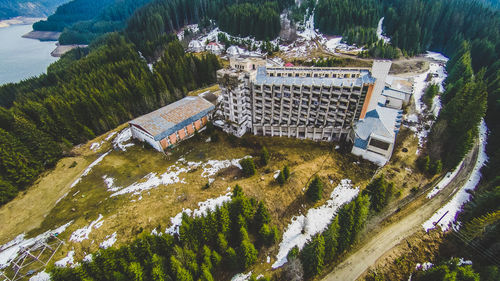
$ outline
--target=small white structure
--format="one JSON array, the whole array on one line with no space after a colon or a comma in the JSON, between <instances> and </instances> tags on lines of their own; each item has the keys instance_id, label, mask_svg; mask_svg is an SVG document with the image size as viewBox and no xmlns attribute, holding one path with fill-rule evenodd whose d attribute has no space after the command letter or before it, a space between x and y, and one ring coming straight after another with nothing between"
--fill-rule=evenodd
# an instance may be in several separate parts
<instances>
[{"instance_id":1,"label":"small white structure","mask_svg":"<svg viewBox=\"0 0 500 281\"><path fill-rule=\"evenodd\" d=\"M243 49L237 46L231 45L226 51L227 55L232 56L237 56L242 55L246 52Z\"/></svg>"},{"instance_id":2,"label":"small white structure","mask_svg":"<svg viewBox=\"0 0 500 281\"><path fill-rule=\"evenodd\" d=\"M206 50L207 51L213 54L218 55L222 54L223 50L224 52L224 48L221 44L214 42L209 42L205 48Z\"/></svg>"},{"instance_id":3,"label":"small white structure","mask_svg":"<svg viewBox=\"0 0 500 281\"><path fill-rule=\"evenodd\" d=\"M192 52L202 52L203 50L203 46L201 42L197 40L193 40L189 42L188 46L188 50Z\"/></svg>"}]
</instances>

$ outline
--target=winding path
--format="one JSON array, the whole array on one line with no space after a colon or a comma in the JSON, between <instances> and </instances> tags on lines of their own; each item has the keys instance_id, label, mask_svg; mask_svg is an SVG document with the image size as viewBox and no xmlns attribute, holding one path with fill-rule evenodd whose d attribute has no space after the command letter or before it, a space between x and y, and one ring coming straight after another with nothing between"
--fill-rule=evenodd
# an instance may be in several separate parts
<instances>
[{"instance_id":1,"label":"winding path","mask_svg":"<svg viewBox=\"0 0 500 281\"><path fill-rule=\"evenodd\" d=\"M442 190L434 197L426 202L421 206L396 222L386 226L378 232L364 241L362 246L350 255L331 272L321 280L328 281L340 280L345 281L358 279L370 266L374 265L379 258L401 242L406 238L419 231L423 231L422 223L432 216L439 208L443 206L458 189L466 183L472 172L477 159L480 145L476 144L472 150L468 153L460 170L455 178Z\"/></svg>"}]
</instances>

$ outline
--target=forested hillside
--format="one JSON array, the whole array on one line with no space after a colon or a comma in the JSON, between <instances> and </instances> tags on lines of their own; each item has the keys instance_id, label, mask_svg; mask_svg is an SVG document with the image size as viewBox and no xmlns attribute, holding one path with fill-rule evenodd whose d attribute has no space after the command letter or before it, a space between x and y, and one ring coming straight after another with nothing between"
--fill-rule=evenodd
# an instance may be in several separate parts
<instances>
[{"instance_id":1,"label":"forested hillside","mask_svg":"<svg viewBox=\"0 0 500 281\"><path fill-rule=\"evenodd\" d=\"M19 16L32 17L46 17L52 14L58 6L68 1L69 0L4 0L0 0L0 20L6 19Z\"/></svg>"},{"instance_id":2,"label":"forested hillside","mask_svg":"<svg viewBox=\"0 0 500 281\"><path fill-rule=\"evenodd\" d=\"M160 61L154 65L154 71L150 71L146 63L121 35L111 34L91 51L89 55L78 60L78 49L71 52L49 68L47 74L28 80L16 85L11 84L0 87L1 106L0 115L0 181L0 204L4 204L16 195L17 191L26 188L43 169L53 166L61 156L64 149L85 141L139 115L149 112L183 97L190 90L215 82L215 70L220 67L217 58L212 55L196 56L185 54L181 45L171 36Z\"/></svg>"},{"instance_id":3,"label":"forested hillside","mask_svg":"<svg viewBox=\"0 0 500 281\"><path fill-rule=\"evenodd\" d=\"M242 192L241 187L237 186L233 189L232 200L203 216L192 218L184 213L178 235L167 234L157 235L143 235L129 245L122 246L118 249L111 248L101 251L94 255L91 262L85 262L74 268L53 268L51 279L55 281L80 280L168 280L189 281L196 280L209 281L226 279L229 275L246 269L256 262L260 250L273 245L279 240L279 234L275 226L271 226L270 215L264 203L246 197ZM269 280L263 276L258 280Z\"/></svg>"},{"instance_id":4,"label":"forested hillside","mask_svg":"<svg viewBox=\"0 0 500 281\"><path fill-rule=\"evenodd\" d=\"M56 12L45 21L36 22L33 26L34 30L47 31L63 31L58 41L62 44L87 44L96 38L106 33L121 30L125 27L126 22L135 10L151 0L75 0L59 7Z\"/></svg>"}]
</instances>

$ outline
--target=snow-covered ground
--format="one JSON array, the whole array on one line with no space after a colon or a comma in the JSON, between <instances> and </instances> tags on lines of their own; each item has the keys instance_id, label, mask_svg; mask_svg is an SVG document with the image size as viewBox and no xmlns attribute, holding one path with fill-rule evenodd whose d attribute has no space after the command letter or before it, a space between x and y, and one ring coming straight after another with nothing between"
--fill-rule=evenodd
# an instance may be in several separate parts
<instances>
[{"instance_id":1,"label":"snow-covered ground","mask_svg":"<svg viewBox=\"0 0 500 281\"><path fill-rule=\"evenodd\" d=\"M103 154L99 157L87 167L84 171L80 176L80 177L73 182L70 187L72 188L80 182L82 178L83 177L89 174L94 166L98 165L111 151L111 150Z\"/></svg>"},{"instance_id":2,"label":"snow-covered ground","mask_svg":"<svg viewBox=\"0 0 500 281\"><path fill-rule=\"evenodd\" d=\"M49 281L50 279L50 275L44 271L42 271L38 273L30 278L29 281Z\"/></svg>"},{"instance_id":3,"label":"snow-covered ground","mask_svg":"<svg viewBox=\"0 0 500 281\"><path fill-rule=\"evenodd\" d=\"M117 239L117 234L115 231L113 234L106 236L104 241L101 243L100 243L99 247L103 249L109 248L109 247L113 246Z\"/></svg>"},{"instance_id":4,"label":"snow-covered ground","mask_svg":"<svg viewBox=\"0 0 500 281\"><path fill-rule=\"evenodd\" d=\"M382 17L379 21L377 27L376 33L379 40L383 40L385 43L389 43L390 42L390 38L383 35L383 23L384 17Z\"/></svg>"},{"instance_id":5,"label":"snow-covered ground","mask_svg":"<svg viewBox=\"0 0 500 281\"><path fill-rule=\"evenodd\" d=\"M72 234L69 240L69 241L80 242L84 240L89 238L89 234L91 233L92 229L97 229L102 226L103 222L103 217L100 213L98 217L98 218L90 223L89 225L79 229L75 230Z\"/></svg>"},{"instance_id":6,"label":"snow-covered ground","mask_svg":"<svg viewBox=\"0 0 500 281\"><path fill-rule=\"evenodd\" d=\"M425 262L421 264L419 263L417 263L415 267L415 270L420 270L425 271L431 268L434 265L430 262Z\"/></svg>"},{"instance_id":7,"label":"snow-covered ground","mask_svg":"<svg viewBox=\"0 0 500 281\"><path fill-rule=\"evenodd\" d=\"M198 208L194 210L189 209L184 209L175 216L171 218L171 226L165 230L165 233L170 234L178 234L180 225L182 224L182 217L184 213L189 216L198 217L205 216L209 211L214 211L218 205L219 207L226 202L230 201L231 199L232 192L229 192L224 195L222 195L216 198L211 198L204 201L198 203ZM159 234L155 229L153 234Z\"/></svg>"},{"instance_id":8,"label":"snow-covered ground","mask_svg":"<svg viewBox=\"0 0 500 281\"><path fill-rule=\"evenodd\" d=\"M463 205L470 200L471 196L469 192L470 190L474 190L480 180L481 176L480 170L488 160L486 153L487 129L485 122L483 120L479 127L480 133L479 137L480 145L479 154L472 172L466 183L462 186L448 203L440 209L429 219L422 224L423 228L427 231L436 227L436 223L439 225L442 231L447 231L451 227L457 230L460 226L460 222L456 222L457 215L461 210ZM441 218L438 224L437 222Z\"/></svg>"},{"instance_id":9,"label":"snow-covered ground","mask_svg":"<svg viewBox=\"0 0 500 281\"><path fill-rule=\"evenodd\" d=\"M353 188L352 182L348 179L343 179L339 184L332 192L328 201L323 205L317 208L309 209L306 216L302 215L294 216L284 232L282 241L279 246L279 251L276 258L276 262L272 266L273 269L284 265L287 261L287 254L293 247L298 246L299 249L302 249L306 243L312 236L325 230L336 215L341 206L353 200L359 194L359 187Z\"/></svg>"},{"instance_id":10,"label":"snow-covered ground","mask_svg":"<svg viewBox=\"0 0 500 281\"><path fill-rule=\"evenodd\" d=\"M452 172L448 172L440 182L427 194L427 198L429 198L429 199L433 197L437 194L455 178L459 171L463 163L463 160Z\"/></svg>"},{"instance_id":11,"label":"snow-covered ground","mask_svg":"<svg viewBox=\"0 0 500 281\"><path fill-rule=\"evenodd\" d=\"M4 268L10 265L11 261L15 259L19 254L22 250L30 247L38 243L43 243L47 241L52 235L57 235L65 231L68 226L72 224L72 221L59 227L54 230L49 230L33 238L26 239L24 233L19 235L15 238L9 242L5 244L0 247L0 269Z\"/></svg>"},{"instance_id":12,"label":"snow-covered ground","mask_svg":"<svg viewBox=\"0 0 500 281\"><path fill-rule=\"evenodd\" d=\"M239 273L232 277L231 281L245 281L249 280L252 274L252 271L249 272L245 274L243 273Z\"/></svg>"},{"instance_id":13,"label":"snow-covered ground","mask_svg":"<svg viewBox=\"0 0 500 281\"><path fill-rule=\"evenodd\" d=\"M123 129L115 138L113 141L113 147L114 145L115 149L119 149L123 151L126 151L126 148L134 145L134 143L129 143L129 140L130 142L132 136L130 127L126 127L128 128Z\"/></svg>"},{"instance_id":14,"label":"snow-covered ground","mask_svg":"<svg viewBox=\"0 0 500 281\"><path fill-rule=\"evenodd\" d=\"M74 258L75 251L69 251L67 255L67 256L60 260L55 262L55 264L56 266L61 267L73 266L75 265Z\"/></svg>"},{"instance_id":15,"label":"snow-covered ground","mask_svg":"<svg viewBox=\"0 0 500 281\"><path fill-rule=\"evenodd\" d=\"M239 162L242 159L251 156L246 156L242 158L226 160L209 160L206 162L200 162L187 161L183 158L180 158L176 163L170 166L165 173L158 175L155 173L150 173L143 178L143 181L137 182L124 188L119 186L115 186L114 183L115 179L105 175L103 178L109 192L114 192L110 197L131 193L134 195L139 195L144 191L163 185L170 185L176 183L186 183L184 178L181 178L180 175L188 172L199 167L203 169L201 176L209 179L212 183L214 179L213 177L221 170L233 166L241 169Z\"/></svg>"},{"instance_id":16,"label":"snow-covered ground","mask_svg":"<svg viewBox=\"0 0 500 281\"><path fill-rule=\"evenodd\" d=\"M426 88L431 84L438 84L440 93L444 93L444 88L443 83L447 76L445 69L445 64L448 59L439 53L432 52L428 52L425 56L434 60L436 62L431 62L427 71L421 74L412 77L414 85L413 97L417 114L421 116L425 115L424 109L426 109L426 105L421 100ZM420 150L423 146L426 140L431 127L432 127L434 121L430 120L426 120L429 118L420 118L415 113L406 117L406 121L414 122L415 124L408 126L411 130L415 132L419 140L419 149L417 149L417 154L419 154ZM433 115L437 117L441 108L439 95L434 98L432 107L430 111ZM429 74L433 76L430 81L426 81Z\"/></svg>"}]
</instances>

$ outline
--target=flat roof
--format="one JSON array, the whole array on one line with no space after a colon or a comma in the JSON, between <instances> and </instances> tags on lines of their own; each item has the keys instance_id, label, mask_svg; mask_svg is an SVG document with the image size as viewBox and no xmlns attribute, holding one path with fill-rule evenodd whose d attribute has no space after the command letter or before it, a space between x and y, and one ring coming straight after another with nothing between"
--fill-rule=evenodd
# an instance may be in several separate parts
<instances>
[{"instance_id":1,"label":"flat roof","mask_svg":"<svg viewBox=\"0 0 500 281\"><path fill-rule=\"evenodd\" d=\"M159 109L139 117L129 122L129 124L134 125L140 128L153 136L156 141L160 140L183 128L193 122L203 117L216 107L213 104L201 97L197 96L189 96L163 107Z\"/></svg>"},{"instance_id":2,"label":"flat roof","mask_svg":"<svg viewBox=\"0 0 500 281\"><path fill-rule=\"evenodd\" d=\"M370 84L375 82L375 78L373 78L368 70L360 69L360 77L356 78L342 78L320 77L293 77L269 76L266 67L258 67L257 74L255 80L255 84L261 84L274 85L278 84L291 85L323 86L336 86L340 87L345 86L349 87L356 86L360 87L364 84ZM315 72L316 68L270 68L270 70L282 70L297 71L305 70ZM324 69L318 68L317 71L320 72L330 71L335 72L346 69Z\"/></svg>"}]
</instances>

